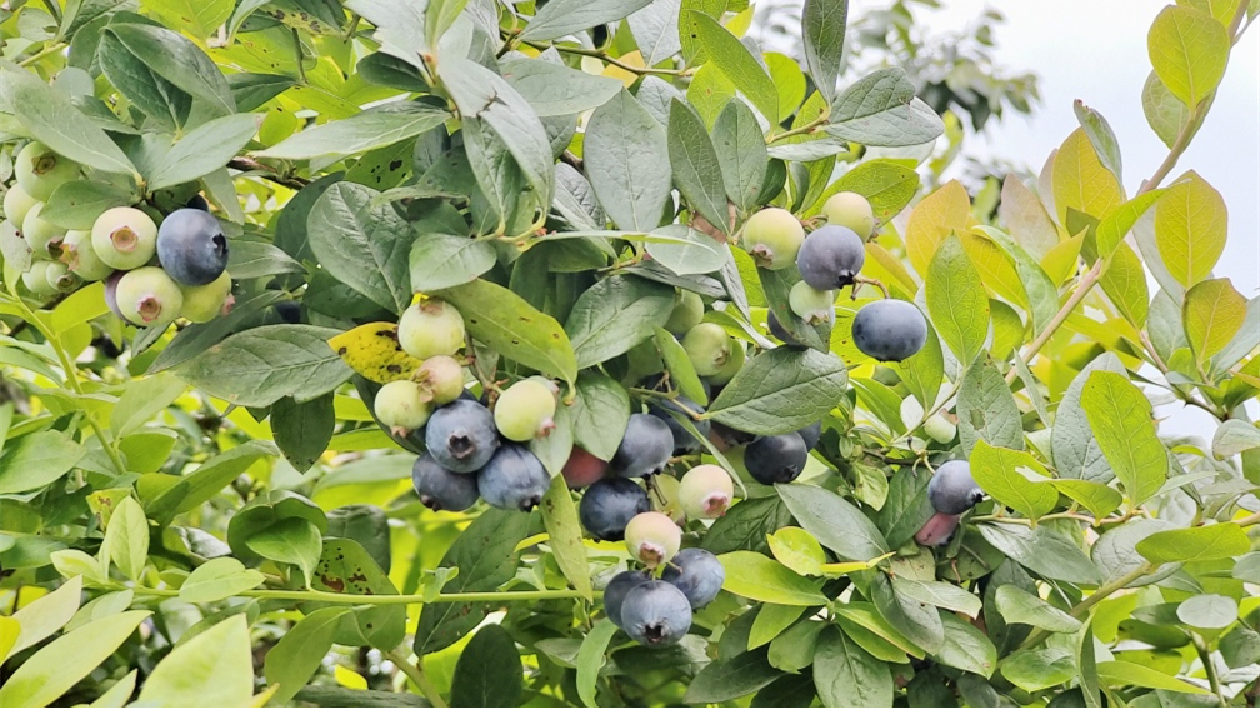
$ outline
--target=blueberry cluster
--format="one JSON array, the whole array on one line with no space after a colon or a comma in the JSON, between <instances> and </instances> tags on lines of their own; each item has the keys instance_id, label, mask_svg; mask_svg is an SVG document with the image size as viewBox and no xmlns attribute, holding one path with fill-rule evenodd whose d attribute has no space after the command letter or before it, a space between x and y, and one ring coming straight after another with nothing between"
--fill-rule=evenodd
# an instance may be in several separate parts
<instances>
[{"instance_id":1,"label":"blueberry cluster","mask_svg":"<svg viewBox=\"0 0 1260 708\"><path fill-rule=\"evenodd\" d=\"M827 223L807 235L801 223L789 211L779 208L764 209L751 216L743 227L741 243L761 269L779 270L795 266L801 278L790 290L788 303L793 314L811 326L834 321L835 290L857 284L866 256L865 243L874 233L875 221L871 205L863 196L854 193L842 192L829 197L821 211ZM888 299L867 304L858 311L852 326L853 341L862 352L880 361L902 361L919 351L926 341L927 325L922 313L910 302ZM796 342L771 312L767 322L771 335L790 345Z\"/></svg>"},{"instance_id":2,"label":"blueberry cluster","mask_svg":"<svg viewBox=\"0 0 1260 708\"><path fill-rule=\"evenodd\" d=\"M137 326L163 326L180 317L196 323L208 322L231 306L231 277L226 271L229 245L217 220L206 209L206 202L197 195L189 204L164 216L154 208L115 207L101 213L90 230L68 230L45 218L46 203L61 186L84 179L80 165L60 155L40 142L29 142L15 157L14 180L3 197L7 225L29 250L30 262L21 279L31 297L43 301L75 291L87 282L104 281L106 302L116 315Z\"/></svg>"},{"instance_id":3,"label":"blueberry cluster","mask_svg":"<svg viewBox=\"0 0 1260 708\"><path fill-rule=\"evenodd\" d=\"M918 531L915 538L918 543L930 546L939 546L947 544L955 534L962 514L971 509L983 499L984 493L971 476L969 462L962 460L954 460L942 464L935 472L928 486L928 497L935 513Z\"/></svg>"},{"instance_id":4,"label":"blueberry cluster","mask_svg":"<svg viewBox=\"0 0 1260 708\"><path fill-rule=\"evenodd\" d=\"M609 619L637 642L651 647L674 644L687 634L691 625L693 611L706 605L716 597L725 580L725 569L711 552L697 548L688 548L679 551L664 565L658 577L645 570L626 570L614 576L604 589L604 606Z\"/></svg>"}]
</instances>

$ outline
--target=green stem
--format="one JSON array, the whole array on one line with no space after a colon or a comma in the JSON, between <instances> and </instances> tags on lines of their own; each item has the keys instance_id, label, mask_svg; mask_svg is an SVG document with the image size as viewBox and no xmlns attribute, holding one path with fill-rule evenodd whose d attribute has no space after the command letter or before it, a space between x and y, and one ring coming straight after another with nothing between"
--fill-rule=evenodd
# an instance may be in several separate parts
<instances>
[{"instance_id":1,"label":"green stem","mask_svg":"<svg viewBox=\"0 0 1260 708\"><path fill-rule=\"evenodd\" d=\"M1075 605L1070 611L1071 615L1079 619L1089 611L1092 607L1113 594L1123 589L1132 582L1150 573L1155 569L1150 562L1145 562L1132 571L1114 580L1099 586L1095 592ZM1037 645L1049 635L1049 631L1042 629L1035 629L1021 644L1019 649L1027 649Z\"/></svg>"},{"instance_id":2,"label":"green stem","mask_svg":"<svg viewBox=\"0 0 1260 708\"><path fill-rule=\"evenodd\" d=\"M1211 652L1203 638L1197 633L1192 633L1193 643L1204 669L1205 675L1209 683L1211 692L1215 695L1221 708L1228 708L1228 703L1222 693L1219 679L1217 675L1216 669L1211 660Z\"/></svg>"},{"instance_id":3,"label":"green stem","mask_svg":"<svg viewBox=\"0 0 1260 708\"><path fill-rule=\"evenodd\" d=\"M447 708L447 705L436 688L423 670L423 657L418 657L414 663L410 661L406 655L397 649L393 649L384 654L391 661L412 681L434 708Z\"/></svg>"},{"instance_id":4,"label":"green stem","mask_svg":"<svg viewBox=\"0 0 1260 708\"><path fill-rule=\"evenodd\" d=\"M804 125L784 132L776 135L772 135L766 138L766 143L771 144L795 136L811 134L819 127L828 124L828 116L824 116Z\"/></svg>"},{"instance_id":5,"label":"green stem","mask_svg":"<svg viewBox=\"0 0 1260 708\"><path fill-rule=\"evenodd\" d=\"M430 598L423 595L353 595L314 590L261 590L245 590L234 594L233 597L249 597L268 600L287 600L303 602L323 602L347 605L399 605L459 602L492 602L541 601L557 599L570 599L584 597L583 593L576 590L503 591L453 593L443 593ZM168 598L178 597L180 593L176 590L141 588L131 588L139 597ZM125 588L117 587L112 589L120 590Z\"/></svg>"},{"instance_id":6,"label":"green stem","mask_svg":"<svg viewBox=\"0 0 1260 708\"><path fill-rule=\"evenodd\" d=\"M544 50L548 48L553 48L560 52L569 54L594 57L600 60L629 72L639 75L686 76L694 73L695 69L657 69L649 67L636 67L611 56L605 50L570 47L554 44L549 45L545 43L526 41L525 44L536 49Z\"/></svg>"},{"instance_id":7,"label":"green stem","mask_svg":"<svg viewBox=\"0 0 1260 708\"><path fill-rule=\"evenodd\" d=\"M58 42L46 46L35 54L22 60L18 65L26 67L39 61L48 56L66 49L66 44Z\"/></svg>"},{"instance_id":8,"label":"green stem","mask_svg":"<svg viewBox=\"0 0 1260 708\"><path fill-rule=\"evenodd\" d=\"M300 36L296 28L291 28L292 39L293 39L299 83L301 85L307 85L307 78L303 64L304 54Z\"/></svg>"}]
</instances>

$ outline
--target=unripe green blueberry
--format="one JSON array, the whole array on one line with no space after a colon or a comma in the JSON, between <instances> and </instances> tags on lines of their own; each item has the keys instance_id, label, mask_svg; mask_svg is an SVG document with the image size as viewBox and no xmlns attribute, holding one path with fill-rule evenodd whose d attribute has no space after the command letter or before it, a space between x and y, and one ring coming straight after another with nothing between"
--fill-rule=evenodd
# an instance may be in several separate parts
<instances>
[{"instance_id":1,"label":"unripe green blueberry","mask_svg":"<svg viewBox=\"0 0 1260 708\"><path fill-rule=\"evenodd\" d=\"M456 308L443 300L429 299L409 307L403 314L399 322L398 337L399 344L407 354L422 360L441 355L452 356L465 346L465 329L462 317Z\"/></svg>"},{"instance_id":2,"label":"unripe green blueberry","mask_svg":"<svg viewBox=\"0 0 1260 708\"><path fill-rule=\"evenodd\" d=\"M730 382L742 368L746 361L747 356L745 345L742 341L732 338L729 356L726 361L716 373L708 378L709 382L715 385L724 385Z\"/></svg>"},{"instance_id":3,"label":"unripe green blueberry","mask_svg":"<svg viewBox=\"0 0 1260 708\"><path fill-rule=\"evenodd\" d=\"M679 336L683 335L693 327L700 323L704 313L704 302L697 293L687 290L681 290L677 301L664 328L671 333Z\"/></svg>"},{"instance_id":4,"label":"unripe green blueberry","mask_svg":"<svg viewBox=\"0 0 1260 708\"><path fill-rule=\"evenodd\" d=\"M19 184L14 183L7 191L4 198L4 216L20 229L26 215L33 206L39 202L22 188Z\"/></svg>"},{"instance_id":5,"label":"unripe green blueberry","mask_svg":"<svg viewBox=\"0 0 1260 708\"><path fill-rule=\"evenodd\" d=\"M394 434L403 435L424 425L431 414L431 405L424 392L416 383L409 380L400 380L385 384L376 394L374 402L374 413L380 423L389 427Z\"/></svg>"},{"instance_id":6,"label":"unripe green blueberry","mask_svg":"<svg viewBox=\"0 0 1260 708\"><path fill-rule=\"evenodd\" d=\"M16 155L14 167L15 178L23 190L36 200L46 201L58 187L79 177L80 169L78 164L53 152L49 147L37 141L31 141Z\"/></svg>"},{"instance_id":7,"label":"unripe green blueberry","mask_svg":"<svg viewBox=\"0 0 1260 708\"><path fill-rule=\"evenodd\" d=\"M450 356L440 355L425 360L413 375L413 379L429 392L435 405L444 405L458 398L464 391L464 378L463 369L459 362Z\"/></svg>"},{"instance_id":8,"label":"unripe green blueberry","mask_svg":"<svg viewBox=\"0 0 1260 708\"><path fill-rule=\"evenodd\" d=\"M789 211L779 208L768 208L760 211L750 217L744 226L742 240L742 245L752 255L758 266L770 270L778 270L792 265L795 261L797 253L805 237L805 232L799 220Z\"/></svg>"},{"instance_id":9,"label":"unripe green blueberry","mask_svg":"<svg viewBox=\"0 0 1260 708\"><path fill-rule=\"evenodd\" d=\"M666 514L650 511L638 514L631 519L625 529L625 542L632 557L642 562L650 569L667 562L679 551L681 543L681 529Z\"/></svg>"},{"instance_id":10,"label":"unripe green blueberry","mask_svg":"<svg viewBox=\"0 0 1260 708\"><path fill-rule=\"evenodd\" d=\"M834 318L834 306L835 298L834 291L828 290L816 290L808 285L805 281L799 281L789 290L789 303L791 310L808 324L812 325L830 321Z\"/></svg>"},{"instance_id":11,"label":"unripe green blueberry","mask_svg":"<svg viewBox=\"0 0 1260 708\"><path fill-rule=\"evenodd\" d=\"M731 338L721 326L713 323L702 323L690 329L683 338L682 344L698 376L712 376L718 373L730 359L732 345Z\"/></svg>"},{"instance_id":12,"label":"unripe green blueberry","mask_svg":"<svg viewBox=\"0 0 1260 708\"><path fill-rule=\"evenodd\" d=\"M66 264L70 270L86 281L101 281L115 271L101 260L91 245L91 232L86 230L71 230L66 232L61 245L61 262Z\"/></svg>"},{"instance_id":13,"label":"unripe green blueberry","mask_svg":"<svg viewBox=\"0 0 1260 708\"><path fill-rule=\"evenodd\" d=\"M49 298L57 294L57 290L50 282L48 278L48 268L53 263L46 261L37 261L32 263L29 269L22 274L22 281L33 297L40 300Z\"/></svg>"},{"instance_id":14,"label":"unripe green blueberry","mask_svg":"<svg viewBox=\"0 0 1260 708\"><path fill-rule=\"evenodd\" d=\"M180 286L183 301L180 316L194 323L203 323L211 321L216 317L227 313L234 301L231 294L232 280L229 273L225 272L210 283L200 286Z\"/></svg>"},{"instance_id":15,"label":"unripe green blueberry","mask_svg":"<svg viewBox=\"0 0 1260 708\"><path fill-rule=\"evenodd\" d=\"M81 285L82 281L77 275L70 271L68 267L63 263L59 262L49 262L45 271L45 276L48 281L50 286L59 293L69 293L74 291Z\"/></svg>"},{"instance_id":16,"label":"unripe green blueberry","mask_svg":"<svg viewBox=\"0 0 1260 708\"><path fill-rule=\"evenodd\" d=\"M92 245L100 259L109 266L121 270L131 270L145 265L154 255L156 247L157 226L149 215L138 209L127 207L117 207L105 211L95 222L92 229Z\"/></svg>"},{"instance_id":17,"label":"unripe green blueberry","mask_svg":"<svg viewBox=\"0 0 1260 708\"><path fill-rule=\"evenodd\" d=\"M730 506L734 495L734 487L730 476L719 466L712 464L704 464L691 469L681 478L678 493L678 498L686 517L694 519L712 519L722 516Z\"/></svg>"},{"instance_id":18,"label":"unripe green blueberry","mask_svg":"<svg viewBox=\"0 0 1260 708\"><path fill-rule=\"evenodd\" d=\"M556 408L555 395L549 387L533 378L519 381L504 391L497 400L494 410L495 423L500 433L507 439L523 443L536 437L545 437L555 426L553 418Z\"/></svg>"},{"instance_id":19,"label":"unripe green blueberry","mask_svg":"<svg viewBox=\"0 0 1260 708\"><path fill-rule=\"evenodd\" d=\"M158 326L169 323L179 316L182 306L182 295L177 284L158 267L143 267L128 272L119 279L115 292L116 303L124 318L134 324L141 326Z\"/></svg>"},{"instance_id":20,"label":"unripe green blueberry","mask_svg":"<svg viewBox=\"0 0 1260 708\"><path fill-rule=\"evenodd\" d=\"M32 252L32 259L41 261L48 260L55 260L59 253L60 245L66 234L66 230L42 218L43 202L37 202L27 213L22 225L21 231L23 236Z\"/></svg>"},{"instance_id":21,"label":"unripe green blueberry","mask_svg":"<svg viewBox=\"0 0 1260 708\"><path fill-rule=\"evenodd\" d=\"M875 221L871 204L864 196L851 192L840 192L829 198L824 204L821 210L822 215L826 217L828 224L835 224L847 227L855 232L864 240L869 239L873 233Z\"/></svg>"},{"instance_id":22,"label":"unripe green blueberry","mask_svg":"<svg viewBox=\"0 0 1260 708\"><path fill-rule=\"evenodd\" d=\"M958 427L939 413L930 416L923 426L923 432L936 441L943 444L951 442L954 438Z\"/></svg>"}]
</instances>

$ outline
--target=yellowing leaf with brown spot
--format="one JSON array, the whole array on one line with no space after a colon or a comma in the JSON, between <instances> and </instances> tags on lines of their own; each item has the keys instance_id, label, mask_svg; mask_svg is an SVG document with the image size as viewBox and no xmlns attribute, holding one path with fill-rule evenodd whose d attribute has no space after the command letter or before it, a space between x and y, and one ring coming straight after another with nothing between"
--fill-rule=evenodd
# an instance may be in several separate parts
<instances>
[{"instance_id":1,"label":"yellowing leaf with brown spot","mask_svg":"<svg viewBox=\"0 0 1260 708\"><path fill-rule=\"evenodd\" d=\"M1160 257L1171 276L1184 286L1190 287L1207 275L1216 264L1225 246L1227 214L1226 206L1220 194L1196 173L1191 171L1167 190L1155 205L1155 238Z\"/></svg>"},{"instance_id":2,"label":"yellowing leaf with brown spot","mask_svg":"<svg viewBox=\"0 0 1260 708\"><path fill-rule=\"evenodd\" d=\"M928 266L940 243L952 232L962 233L967 229L971 220L971 202L965 189L959 181L953 180L925 198L911 212L907 225L904 239L909 260L916 271L921 275L926 275Z\"/></svg>"},{"instance_id":3,"label":"yellowing leaf with brown spot","mask_svg":"<svg viewBox=\"0 0 1260 708\"><path fill-rule=\"evenodd\" d=\"M363 325L328 339L329 346L355 371L371 381L382 384L409 377L423 362L401 350L397 340L397 324L389 322L377 322Z\"/></svg>"},{"instance_id":4,"label":"yellowing leaf with brown spot","mask_svg":"<svg viewBox=\"0 0 1260 708\"><path fill-rule=\"evenodd\" d=\"M1200 366L1210 357L1224 348L1241 328L1246 317L1246 300L1226 278L1202 281L1187 291L1182 310L1183 327Z\"/></svg>"},{"instance_id":5,"label":"yellowing leaf with brown spot","mask_svg":"<svg viewBox=\"0 0 1260 708\"><path fill-rule=\"evenodd\" d=\"M1125 201L1123 191L1114 174L1103 166L1082 128L1072 132L1059 149L1054 161L1052 176L1052 182L1055 208L1059 223L1065 223L1068 208L1099 218L1107 212Z\"/></svg>"}]
</instances>

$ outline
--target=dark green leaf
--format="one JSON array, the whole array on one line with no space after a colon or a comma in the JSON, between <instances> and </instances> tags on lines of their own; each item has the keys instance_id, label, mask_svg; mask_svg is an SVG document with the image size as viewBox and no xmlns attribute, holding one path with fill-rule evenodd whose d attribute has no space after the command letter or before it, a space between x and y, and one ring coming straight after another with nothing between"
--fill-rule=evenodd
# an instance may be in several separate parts
<instances>
[{"instance_id":1,"label":"dark green leaf","mask_svg":"<svg viewBox=\"0 0 1260 708\"><path fill-rule=\"evenodd\" d=\"M323 659L332 646L333 634L341 619L350 609L341 607L330 607L310 613L285 633L277 644L267 651L264 662L264 674L268 684L281 686L272 699L279 701L288 701L306 684L319 668Z\"/></svg>"},{"instance_id":2,"label":"dark green leaf","mask_svg":"<svg viewBox=\"0 0 1260 708\"><path fill-rule=\"evenodd\" d=\"M519 37L523 40L546 40L555 39L574 32L621 19L649 4L650 0L556 0L545 5L529 22Z\"/></svg>"},{"instance_id":3,"label":"dark green leaf","mask_svg":"<svg viewBox=\"0 0 1260 708\"><path fill-rule=\"evenodd\" d=\"M573 404L573 432L574 442L593 455L605 461L611 460L619 445L630 414L630 399L624 388L607 376L593 371L585 371L577 378L577 395Z\"/></svg>"},{"instance_id":4,"label":"dark green leaf","mask_svg":"<svg viewBox=\"0 0 1260 708\"><path fill-rule=\"evenodd\" d=\"M77 109L68 97L29 74L23 74L28 77L17 83L12 92L13 109L19 122L36 139L46 144L59 154L84 165L110 173L133 174L135 169L127 157L105 132Z\"/></svg>"},{"instance_id":5,"label":"dark green leaf","mask_svg":"<svg viewBox=\"0 0 1260 708\"><path fill-rule=\"evenodd\" d=\"M825 128L826 132L838 138L871 146L901 146L918 145L932 141L944 132L944 123L924 102L916 98L914 86L901 68L876 70L849 87L833 101L830 122Z\"/></svg>"},{"instance_id":6,"label":"dark green leaf","mask_svg":"<svg viewBox=\"0 0 1260 708\"><path fill-rule=\"evenodd\" d=\"M417 236L410 249L410 284L416 292L432 292L468 283L493 267L496 257L495 250L491 242L458 235L438 233L427 233Z\"/></svg>"},{"instance_id":7,"label":"dark green leaf","mask_svg":"<svg viewBox=\"0 0 1260 708\"><path fill-rule=\"evenodd\" d=\"M356 155L417 136L443 123L451 114L420 103L407 102L399 104L389 104L390 110L378 110L359 113L346 119L331 121L305 130L258 154L262 157L293 160Z\"/></svg>"},{"instance_id":8,"label":"dark green leaf","mask_svg":"<svg viewBox=\"0 0 1260 708\"><path fill-rule=\"evenodd\" d=\"M269 290L237 303L227 315L218 317L208 323L191 325L181 330L162 351L150 366L147 373L154 374L178 365L196 356L245 326L251 321L260 316L261 311L284 298L285 294L281 291Z\"/></svg>"},{"instance_id":9,"label":"dark green leaf","mask_svg":"<svg viewBox=\"0 0 1260 708\"><path fill-rule=\"evenodd\" d=\"M183 126L188 117L192 102L190 95L163 78L132 53L115 35L105 32L100 34L100 41L97 56L102 71L118 91L160 125L172 132Z\"/></svg>"},{"instance_id":10,"label":"dark green leaf","mask_svg":"<svg viewBox=\"0 0 1260 708\"><path fill-rule=\"evenodd\" d=\"M713 143L721 169L728 198L742 211L747 212L758 206L758 199L768 163L765 141L755 115L742 101L736 99L728 102L718 117L713 130Z\"/></svg>"},{"instance_id":11,"label":"dark green leaf","mask_svg":"<svg viewBox=\"0 0 1260 708\"><path fill-rule=\"evenodd\" d=\"M407 254L411 247L414 235L409 225L388 205L371 206L377 191L356 184L341 182L329 187L313 206L307 220L307 230L311 250L328 272L384 308L400 313L409 305L412 297Z\"/></svg>"},{"instance_id":12,"label":"dark green leaf","mask_svg":"<svg viewBox=\"0 0 1260 708\"><path fill-rule=\"evenodd\" d=\"M1010 524L982 524L978 527L985 539L997 549L1030 570L1047 578L1075 583L1095 584L1100 581L1100 572L1074 541L1045 525L1041 525L1034 529Z\"/></svg>"},{"instance_id":13,"label":"dark green leaf","mask_svg":"<svg viewBox=\"0 0 1260 708\"><path fill-rule=\"evenodd\" d=\"M686 23L695 33L700 44L714 66L718 68L736 88L745 95L764 117L773 122L778 118L778 90L765 69L743 44L714 18L702 12L687 10Z\"/></svg>"},{"instance_id":14,"label":"dark green leaf","mask_svg":"<svg viewBox=\"0 0 1260 708\"><path fill-rule=\"evenodd\" d=\"M810 76L827 104L836 98L836 84L843 65L843 51L847 22L848 0L806 0L802 13L802 36L804 40L804 53Z\"/></svg>"},{"instance_id":15,"label":"dark green leaf","mask_svg":"<svg viewBox=\"0 0 1260 708\"><path fill-rule=\"evenodd\" d=\"M228 270L234 280L246 280L293 273L304 273L305 271L301 264L289 257L285 252L266 242L237 240L230 243Z\"/></svg>"},{"instance_id":16,"label":"dark green leaf","mask_svg":"<svg viewBox=\"0 0 1260 708\"><path fill-rule=\"evenodd\" d=\"M617 275L603 279L583 293L573 307L565 326L579 368L585 368L622 354L653 334L656 327L663 326L671 313L675 298L674 291L659 284L631 276Z\"/></svg>"},{"instance_id":17,"label":"dark green leaf","mask_svg":"<svg viewBox=\"0 0 1260 708\"><path fill-rule=\"evenodd\" d=\"M154 190L192 181L225 166L256 133L262 118L252 114L235 114L222 117L203 124L188 133L171 147L155 164L151 174L146 175L149 189Z\"/></svg>"},{"instance_id":18,"label":"dark green leaf","mask_svg":"<svg viewBox=\"0 0 1260 708\"><path fill-rule=\"evenodd\" d=\"M964 452L970 454L979 440L983 440L994 446L1015 450L1023 450L1025 446L1021 419L1014 397L1004 379L988 356L978 359L968 368L961 381L956 405L959 433Z\"/></svg>"},{"instance_id":19,"label":"dark green leaf","mask_svg":"<svg viewBox=\"0 0 1260 708\"><path fill-rule=\"evenodd\" d=\"M236 112L235 103L226 79L214 61L191 41L178 32L164 28L138 24L110 24L107 31L115 36L132 53L163 78L180 89L203 101L214 115L229 115Z\"/></svg>"},{"instance_id":20,"label":"dark green leaf","mask_svg":"<svg viewBox=\"0 0 1260 708\"><path fill-rule=\"evenodd\" d=\"M802 484L776 485L777 492L801 527L813 534L819 542L833 551L843 559L866 561L888 552L889 546L872 521L851 504L832 492Z\"/></svg>"},{"instance_id":21,"label":"dark green leaf","mask_svg":"<svg viewBox=\"0 0 1260 708\"><path fill-rule=\"evenodd\" d=\"M623 90L620 81L609 77L597 76L542 59L518 59L501 64L502 75L530 104L539 117L572 115L600 106Z\"/></svg>"},{"instance_id":22,"label":"dark green leaf","mask_svg":"<svg viewBox=\"0 0 1260 708\"><path fill-rule=\"evenodd\" d=\"M239 112L252 112L293 85L295 80L287 76L272 74L237 73L228 75L227 80Z\"/></svg>"},{"instance_id":23,"label":"dark green leaf","mask_svg":"<svg viewBox=\"0 0 1260 708\"><path fill-rule=\"evenodd\" d=\"M840 399L848 379L846 366L839 358L812 350L797 350L781 347L754 356L724 389L711 406L709 413L717 421L743 431L767 435L791 432L811 424L825 416Z\"/></svg>"},{"instance_id":24,"label":"dark green leaf","mask_svg":"<svg viewBox=\"0 0 1260 708\"><path fill-rule=\"evenodd\" d=\"M791 523L791 513L779 497L771 496L746 500L734 505L710 527L702 542L704 548L716 554L722 554L738 550L768 551L766 536Z\"/></svg>"},{"instance_id":25,"label":"dark green leaf","mask_svg":"<svg viewBox=\"0 0 1260 708\"><path fill-rule=\"evenodd\" d=\"M304 472L316 462L328 446L336 424L332 394L328 393L300 404L288 397L278 400L271 406L270 425L276 443L292 466L299 472Z\"/></svg>"},{"instance_id":26,"label":"dark green leaf","mask_svg":"<svg viewBox=\"0 0 1260 708\"><path fill-rule=\"evenodd\" d=\"M669 161L669 150L665 130L629 92L623 90L596 110L588 122L583 145L585 165L591 186L608 215L619 228L649 231L658 225L670 190L670 174L661 167Z\"/></svg>"},{"instance_id":27,"label":"dark green leaf","mask_svg":"<svg viewBox=\"0 0 1260 708\"><path fill-rule=\"evenodd\" d=\"M876 659L860 647L836 627L826 627L819 636L813 666L813 673L819 698L826 708L885 708L892 705L894 690L892 678L887 665Z\"/></svg>"},{"instance_id":28,"label":"dark green leaf","mask_svg":"<svg viewBox=\"0 0 1260 708\"><path fill-rule=\"evenodd\" d=\"M667 135L668 141L669 162L675 182L690 208L702 216L714 227L724 232L730 228L725 189L722 170L717 154L704 123L691 107L675 98L671 103Z\"/></svg>"},{"instance_id":29,"label":"dark green leaf","mask_svg":"<svg viewBox=\"0 0 1260 708\"><path fill-rule=\"evenodd\" d=\"M709 663L697 674L688 687L683 701L690 704L705 703L719 703L741 697L756 691L765 686L783 673L767 663L767 649L763 648L740 654L729 660L720 660Z\"/></svg>"},{"instance_id":30,"label":"dark green leaf","mask_svg":"<svg viewBox=\"0 0 1260 708\"><path fill-rule=\"evenodd\" d=\"M724 243L720 243L708 235L681 224L673 224L653 230L650 235L669 237L678 241L651 241L646 244L646 250L653 259L679 276L705 274L720 270L729 258L729 249Z\"/></svg>"},{"instance_id":31,"label":"dark green leaf","mask_svg":"<svg viewBox=\"0 0 1260 708\"><path fill-rule=\"evenodd\" d=\"M355 541L347 539L325 539L322 544L322 550L314 575L313 589L352 595L397 595L398 591L362 546ZM343 616L334 636L335 643L353 646L369 645L382 650L392 650L403 640L406 630L406 606L399 604L381 604L355 610L351 615Z\"/></svg>"},{"instance_id":32,"label":"dark green leaf","mask_svg":"<svg viewBox=\"0 0 1260 708\"><path fill-rule=\"evenodd\" d=\"M452 708L513 708L519 704L524 687L523 667L515 643L508 631L496 624L488 624L480 629L464 649L456 665L451 687L451 697L450 704Z\"/></svg>"}]
</instances>

